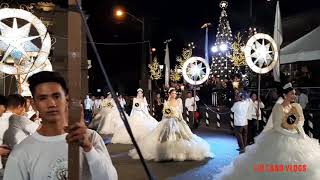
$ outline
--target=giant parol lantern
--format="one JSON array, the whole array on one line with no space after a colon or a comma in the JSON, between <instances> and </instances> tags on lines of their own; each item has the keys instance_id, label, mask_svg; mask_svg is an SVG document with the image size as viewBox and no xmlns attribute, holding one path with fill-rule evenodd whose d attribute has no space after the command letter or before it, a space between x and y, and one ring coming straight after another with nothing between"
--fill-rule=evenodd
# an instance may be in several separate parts
<instances>
[{"instance_id":1,"label":"giant parol lantern","mask_svg":"<svg viewBox=\"0 0 320 180\"><path fill-rule=\"evenodd\" d=\"M19 93L25 96L31 96L26 80L33 74L44 70L51 71L52 67L48 57L51 47L51 39L46 27L39 18L38 18L30 12L22 9L4 8L0 10L0 50L4 52L2 58L0 58L0 71L6 74L13 75L17 78ZM30 34L30 29L35 30ZM19 21L20 26L19 27L17 21ZM12 26L9 22L12 22Z\"/></svg>"}]
</instances>

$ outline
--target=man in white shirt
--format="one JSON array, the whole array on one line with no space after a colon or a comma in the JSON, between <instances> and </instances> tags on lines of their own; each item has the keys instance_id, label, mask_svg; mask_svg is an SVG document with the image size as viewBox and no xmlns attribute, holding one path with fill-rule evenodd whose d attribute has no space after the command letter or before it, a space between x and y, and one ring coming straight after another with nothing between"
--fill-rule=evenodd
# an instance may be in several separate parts
<instances>
[{"instance_id":1,"label":"man in white shirt","mask_svg":"<svg viewBox=\"0 0 320 180\"><path fill-rule=\"evenodd\" d=\"M31 76L28 81L33 98L32 104L35 110L39 111L42 121L42 126L32 135L28 137L14 148L9 157L7 162L4 176L4 180L22 180L51 179L55 180L62 179L67 179L68 169L68 143L78 143L80 146L80 180L114 180L118 179L116 170L113 165L105 145L101 137L96 132L87 129L83 121L83 113L81 116L81 122L76 123L71 126L67 126L68 118L67 91L66 82L59 73L55 72L42 71Z\"/></svg>"},{"instance_id":2,"label":"man in white shirt","mask_svg":"<svg viewBox=\"0 0 320 180\"><path fill-rule=\"evenodd\" d=\"M94 103L90 97L88 96L90 95L87 95L84 101L84 117L87 124L89 124L92 118L92 111L94 104Z\"/></svg>"},{"instance_id":3,"label":"man in white shirt","mask_svg":"<svg viewBox=\"0 0 320 180\"><path fill-rule=\"evenodd\" d=\"M189 116L190 127L191 129L195 129L197 125L197 120L195 116L194 118L194 113L197 112L197 101L199 101L200 100L198 96L194 97L193 97L191 92L188 92L187 94L187 98L185 100L185 106L187 109ZM195 121L195 122L193 121L194 119Z\"/></svg>"},{"instance_id":4,"label":"man in white shirt","mask_svg":"<svg viewBox=\"0 0 320 180\"><path fill-rule=\"evenodd\" d=\"M122 94L121 93L118 97L118 99L122 108L125 109L126 103L125 99L124 99Z\"/></svg>"},{"instance_id":5,"label":"man in white shirt","mask_svg":"<svg viewBox=\"0 0 320 180\"><path fill-rule=\"evenodd\" d=\"M7 106L8 112L12 113L10 117L9 118L9 125L3 136L3 144L9 145L8 146L12 149L17 144L18 144L27 137L35 132L39 125L35 123L29 119L25 116L24 116L26 108L26 99L20 95L18 94L13 94L8 96L7 101Z\"/></svg>"},{"instance_id":6,"label":"man in white shirt","mask_svg":"<svg viewBox=\"0 0 320 180\"><path fill-rule=\"evenodd\" d=\"M255 92L251 92L250 97L250 105L248 111L247 120L248 118L248 143L249 145L254 143L254 137L258 135L257 126L257 120L261 121L262 119L261 112L261 108L263 108L265 107L263 103L260 99L258 101L257 99L257 93ZM259 129L261 129L261 125L259 125ZM259 111L258 108L258 103L259 101Z\"/></svg>"},{"instance_id":7,"label":"man in white shirt","mask_svg":"<svg viewBox=\"0 0 320 180\"><path fill-rule=\"evenodd\" d=\"M309 102L308 100L308 96L304 93L302 89L298 88L297 90L296 88L296 103L300 104L303 110L304 110Z\"/></svg>"},{"instance_id":8,"label":"man in white shirt","mask_svg":"<svg viewBox=\"0 0 320 180\"><path fill-rule=\"evenodd\" d=\"M234 104L231 109L231 110L234 114L234 129L236 137L238 142L240 154L245 152L245 148L247 144L247 133L248 131L247 124L248 126L247 115L250 104L247 93L243 92L240 96L241 100L234 103Z\"/></svg>"},{"instance_id":9,"label":"man in white shirt","mask_svg":"<svg viewBox=\"0 0 320 180\"><path fill-rule=\"evenodd\" d=\"M7 100L5 96L1 95L0 96L0 180L3 176L3 174L4 170L2 165L2 161L1 158L7 158L10 152L10 148L6 145L3 145L3 137L4 133L7 129L9 125L8 118L6 114L5 116L5 112L7 108Z\"/></svg>"}]
</instances>

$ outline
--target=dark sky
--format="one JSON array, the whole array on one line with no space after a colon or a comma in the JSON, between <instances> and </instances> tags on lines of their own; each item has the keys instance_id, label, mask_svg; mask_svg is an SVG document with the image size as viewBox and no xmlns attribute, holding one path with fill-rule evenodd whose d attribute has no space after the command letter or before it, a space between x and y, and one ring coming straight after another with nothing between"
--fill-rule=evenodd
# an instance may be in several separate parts
<instances>
[{"instance_id":1,"label":"dark sky","mask_svg":"<svg viewBox=\"0 0 320 180\"><path fill-rule=\"evenodd\" d=\"M146 39L151 41L151 46L157 49L156 54L160 61L163 61L165 44L164 46L163 42L170 37L173 41L170 45L170 55L171 61L175 61L175 56L179 55L183 47L189 42L194 42L196 46L194 54L203 57L204 31L200 28L204 23L209 22L213 24L212 28L209 31L209 44L213 44L215 39L216 29L221 11L218 0L199 0L195 1L161 0L156 1L150 0L82 0L83 8L89 16L88 22L96 42L105 43L113 43L136 42L141 40L141 24L133 19L129 17L121 21L114 18L113 13L114 8L119 5L125 7L127 11L139 18L145 17ZM108 72L116 88L121 84L125 84L127 90L132 92L132 90L138 87L139 70L139 65L141 57L141 47L139 44L118 46L112 45L103 45L99 44L98 49L102 57ZM253 20L254 25L260 27L262 32L271 33L273 28L276 0L252 0ZM229 5L227 11L230 24L233 32L247 29L250 24L250 0L228 0ZM295 1L291 0L280 0L280 4L282 19L297 14L305 13L312 10L320 9L320 5L318 0ZM89 58L93 60L94 67L91 71L95 72L92 83L98 81L102 83L94 57L89 47ZM102 86L95 83L91 85L94 89ZM128 89L129 83L131 88Z\"/></svg>"}]
</instances>

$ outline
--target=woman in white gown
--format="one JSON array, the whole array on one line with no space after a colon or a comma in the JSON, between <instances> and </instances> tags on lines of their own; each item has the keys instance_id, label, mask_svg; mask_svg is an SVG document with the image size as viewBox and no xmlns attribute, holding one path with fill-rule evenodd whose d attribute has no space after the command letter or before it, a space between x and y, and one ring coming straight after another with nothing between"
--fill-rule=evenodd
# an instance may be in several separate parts
<instances>
[{"instance_id":1,"label":"woman in white gown","mask_svg":"<svg viewBox=\"0 0 320 180\"><path fill-rule=\"evenodd\" d=\"M131 128L134 136L136 140L137 140L149 133L155 128L157 127L158 123L158 121L149 114L148 109L148 105L146 99L143 95L143 91L140 87L137 91L137 97L133 99L133 106L128 121ZM128 144L132 144L132 142L129 135L124 125L115 131L115 132L111 140L112 143Z\"/></svg>"},{"instance_id":2,"label":"woman in white gown","mask_svg":"<svg viewBox=\"0 0 320 180\"><path fill-rule=\"evenodd\" d=\"M176 161L193 160L202 160L208 157L213 157L213 155L210 151L210 147L208 143L204 140L196 135L192 133L186 122L183 120L182 113L182 101L176 100L176 92L174 88L169 88L169 99L164 103L163 118L159 123L156 129L139 141L138 140L138 144L140 148L145 159L150 160L161 161L172 160ZM135 149L130 150L129 154L132 158L137 159L139 158L137 153Z\"/></svg>"},{"instance_id":3,"label":"woman in white gown","mask_svg":"<svg viewBox=\"0 0 320 180\"><path fill-rule=\"evenodd\" d=\"M233 163L222 169L221 173L217 175L214 179L221 180L235 180L233 179L257 180L320 180L320 149L319 142L316 140L308 137L303 130L304 118L301 106L296 103L292 103L295 98L295 92L290 83L283 87L283 103L275 105L272 111L272 118L273 124L271 129L267 130L256 137L256 143L246 148L246 152L235 159Z\"/></svg>"},{"instance_id":4,"label":"woman in white gown","mask_svg":"<svg viewBox=\"0 0 320 180\"><path fill-rule=\"evenodd\" d=\"M99 125L97 129L97 132L100 134L112 134L116 131L114 130L123 126L125 126L124 125L119 112L113 99L112 98L111 94L109 91L107 98L102 101L101 105L101 109L96 116L100 116L101 121L100 119Z\"/></svg>"}]
</instances>

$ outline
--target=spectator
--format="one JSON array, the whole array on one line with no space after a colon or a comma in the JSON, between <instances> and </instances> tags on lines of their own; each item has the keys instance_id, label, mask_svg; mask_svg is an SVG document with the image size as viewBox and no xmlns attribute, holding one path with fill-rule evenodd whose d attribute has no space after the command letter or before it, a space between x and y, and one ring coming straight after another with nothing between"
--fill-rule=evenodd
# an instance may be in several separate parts
<instances>
[{"instance_id":1,"label":"spectator","mask_svg":"<svg viewBox=\"0 0 320 180\"><path fill-rule=\"evenodd\" d=\"M189 120L190 124L189 125L191 129L193 129L197 128L198 124L198 118L197 120L198 115L196 115L197 109L197 101L199 101L200 100L198 96L194 97L193 97L191 92L188 92L187 94L187 98L185 100L185 106L187 110L189 113Z\"/></svg>"},{"instance_id":2,"label":"spectator","mask_svg":"<svg viewBox=\"0 0 320 180\"><path fill-rule=\"evenodd\" d=\"M155 119L158 119L156 120L161 121L162 117L163 103L164 103L162 98L161 97L160 93L157 93L156 97L154 101L154 105Z\"/></svg>"},{"instance_id":3,"label":"spectator","mask_svg":"<svg viewBox=\"0 0 320 180\"><path fill-rule=\"evenodd\" d=\"M25 114L26 100L25 98L18 94L8 95L8 110L13 113L12 114L9 119L9 125L7 130L5 131L3 139L3 143L7 145L12 149L16 144L18 144L27 137L35 132L39 125L35 123L29 119L25 116L23 115Z\"/></svg>"},{"instance_id":4,"label":"spectator","mask_svg":"<svg viewBox=\"0 0 320 180\"><path fill-rule=\"evenodd\" d=\"M83 115L81 115L81 122L66 127L68 121L67 94L68 92L65 81L59 73L55 72L42 71L31 76L28 80L30 86L30 90L33 96L33 105L40 114L43 122L41 127L32 135L27 138L13 149L8 159L4 175L4 180L19 180L42 179L67 179L68 147L67 143L79 143L80 147L80 161L82 169L79 171L81 180L104 179L113 180L117 179L117 174L102 138L96 132L87 129L83 121Z\"/></svg>"},{"instance_id":5,"label":"spectator","mask_svg":"<svg viewBox=\"0 0 320 180\"><path fill-rule=\"evenodd\" d=\"M298 88L297 90L296 88L296 103L300 104L303 110L305 110L306 107L309 102L308 100L308 96L304 93L302 89Z\"/></svg>"},{"instance_id":6,"label":"spectator","mask_svg":"<svg viewBox=\"0 0 320 180\"><path fill-rule=\"evenodd\" d=\"M258 134L257 127L257 121L261 122L262 119L261 114L261 108L263 108L265 107L263 103L260 99L258 100L256 92L252 92L250 95L250 105L248 111L248 118L247 116L248 122L248 143L249 145L254 143L254 136L255 138ZM258 102L259 104L259 109L258 106Z\"/></svg>"},{"instance_id":7,"label":"spectator","mask_svg":"<svg viewBox=\"0 0 320 180\"><path fill-rule=\"evenodd\" d=\"M248 95L245 93L241 93L240 98L242 99L239 101L234 103L234 104L231 109L231 110L234 114L234 128L236 137L238 142L240 154L245 152L245 148L247 144L248 123L247 119L247 115L250 104L250 102L248 99Z\"/></svg>"},{"instance_id":8,"label":"spectator","mask_svg":"<svg viewBox=\"0 0 320 180\"><path fill-rule=\"evenodd\" d=\"M90 95L87 95L84 101L84 117L87 124L89 124L92 118L92 112L94 104L94 103L90 97L88 96Z\"/></svg>"}]
</instances>

